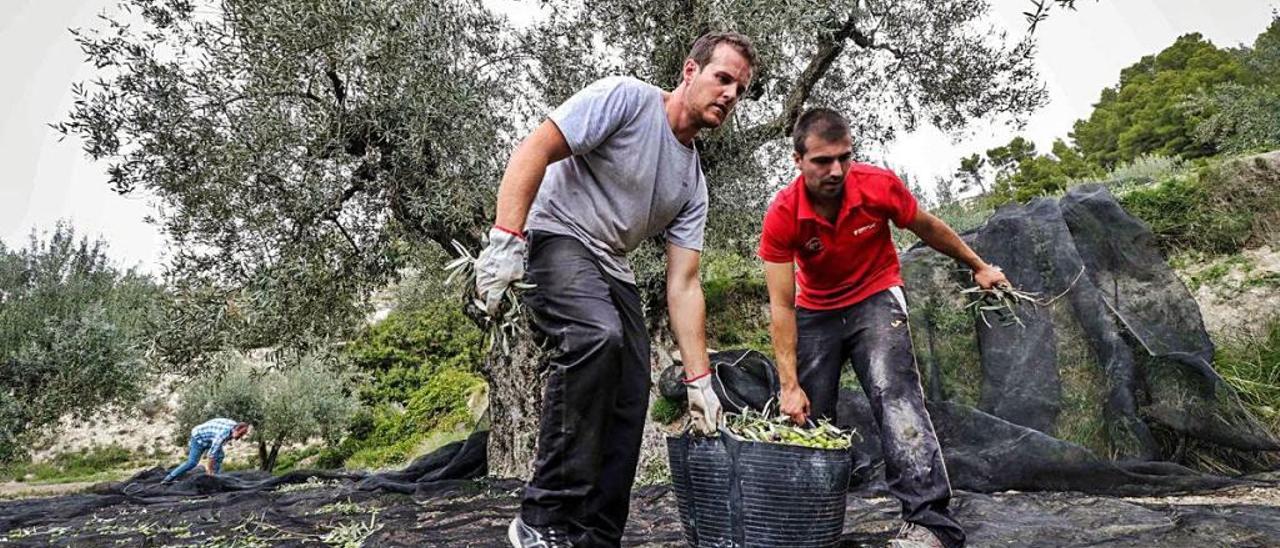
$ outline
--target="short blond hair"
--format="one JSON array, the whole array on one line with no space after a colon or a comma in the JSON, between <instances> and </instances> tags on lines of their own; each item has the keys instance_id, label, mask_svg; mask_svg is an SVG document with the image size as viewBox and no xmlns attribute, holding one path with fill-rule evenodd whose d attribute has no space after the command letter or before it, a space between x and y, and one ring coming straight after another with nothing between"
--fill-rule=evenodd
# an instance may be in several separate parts
<instances>
[{"instance_id":1,"label":"short blond hair","mask_svg":"<svg viewBox=\"0 0 1280 548\"><path fill-rule=\"evenodd\" d=\"M731 46L747 60L752 74L755 74L757 67L757 55L751 40L744 35L734 32L709 32L696 39L691 47L688 58L693 60L701 68L706 66L710 61L718 45L725 44Z\"/></svg>"}]
</instances>

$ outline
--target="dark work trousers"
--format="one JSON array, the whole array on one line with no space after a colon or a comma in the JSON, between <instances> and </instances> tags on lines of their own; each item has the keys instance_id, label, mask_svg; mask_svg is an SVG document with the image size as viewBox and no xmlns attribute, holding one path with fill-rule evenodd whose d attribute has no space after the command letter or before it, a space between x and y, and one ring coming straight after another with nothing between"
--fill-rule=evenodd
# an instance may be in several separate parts
<instances>
[{"instance_id":1,"label":"dark work trousers","mask_svg":"<svg viewBox=\"0 0 1280 548\"><path fill-rule=\"evenodd\" d=\"M797 370L799 383L809 399L813 418L835 419L842 364L850 362L869 401L874 418L879 427L885 464L885 478L889 492L902 502L904 521L928 527L949 546L963 546L965 534L948 510L951 490L940 447L926 408L911 341L905 305L900 288L882 291L849 307L819 311L797 308Z\"/></svg>"},{"instance_id":2,"label":"dark work trousers","mask_svg":"<svg viewBox=\"0 0 1280 548\"><path fill-rule=\"evenodd\" d=\"M526 523L535 526L559 526L568 528L577 546L619 546L628 515L631 489L638 462L650 387L650 346L637 287L608 275L585 246L574 238L533 231L528 236L528 262L526 281L537 286L525 292L525 299L536 334L548 355L543 365L549 369L545 387L534 474L523 493L521 516Z\"/></svg>"}]
</instances>

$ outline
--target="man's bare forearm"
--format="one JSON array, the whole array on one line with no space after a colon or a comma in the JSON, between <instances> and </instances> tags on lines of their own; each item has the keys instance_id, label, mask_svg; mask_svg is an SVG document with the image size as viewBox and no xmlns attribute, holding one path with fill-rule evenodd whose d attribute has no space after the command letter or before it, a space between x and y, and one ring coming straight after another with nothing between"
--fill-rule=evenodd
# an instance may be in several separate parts
<instances>
[{"instance_id":1,"label":"man's bare forearm","mask_svg":"<svg viewBox=\"0 0 1280 548\"><path fill-rule=\"evenodd\" d=\"M784 303L775 303L770 306L771 314L771 338L776 360L780 383L783 389L791 389L798 385L796 357L797 335L795 306L788 306Z\"/></svg>"},{"instance_id":2,"label":"man's bare forearm","mask_svg":"<svg viewBox=\"0 0 1280 548\"><path fill-rule=\"evenodd\" d=\"M922 218L919 223L914 223L910 228L926 245L956 260L965 264L975 271L980 270L988 265L969 247L952 228L936 217L921 211Z\"/></svg>"},{"instance_id":3,"label":"man's bare forearm","mask_svg":"<svg viewBox=\"0 0 1280 548\"><path fill-rule=\"evenodd\" d=\"M686 378L694 378L710 370L706 345L705 322L705 300L700 282L695 279L674 285L669 284L667 298L672 330L679 348Z\"/></svg>"},{"instance_id":4,"label":"man's bare forearm","mask_svg":"<svg viewBox=\"0 0 1280 548\"><path fill-rule=\"evenodd\" d=\"M798 387L796 360L797 332L796 320L794 263L776 263L766 261L764 267L766 282L769 291L771 322L770 331L781 387L788 390Z\"/></svg>"},{"instance_id":5,"label":"man's bare forearm","mask_svg":"<svg viewBox=\"0 0 1280 548\"><path fill-rule=\"evenodd\" d=\"M530 207L539 189L547 164L535 155L527 153L523 147L513 155L504 175L497 196L495 225L519 232L523 231Z\"/></svg>"}]
</instances>

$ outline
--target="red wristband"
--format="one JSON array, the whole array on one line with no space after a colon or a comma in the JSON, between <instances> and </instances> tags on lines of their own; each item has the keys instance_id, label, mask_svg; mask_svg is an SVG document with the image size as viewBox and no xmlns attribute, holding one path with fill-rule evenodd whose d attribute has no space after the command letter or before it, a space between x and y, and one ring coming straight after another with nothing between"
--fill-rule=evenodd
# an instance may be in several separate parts
<instances>
[{"instance_id":1,"label":"red wristband","mask_svg":"<svg viewBox=\"0 0 1280 548\"><path fill-rule=\"evenodd\" d=\"M692 378L686 378L683 382L687 384L694 382L702 378L709 376L711 372L709 368L707 371L703 373Z\"/></svg>"},{"instance_id":2,"label":"red wristband","mask_svg":"<svg viewBox=\"0 0 1280 548\"><path fill-rule=\"evenodd\" d=\"M524 236L521 232L510 229L497 224L495 224L493 228L495 228L503 232L507 233L516 237L522 241L525 239Z\"/></svg>"}]
</instances>

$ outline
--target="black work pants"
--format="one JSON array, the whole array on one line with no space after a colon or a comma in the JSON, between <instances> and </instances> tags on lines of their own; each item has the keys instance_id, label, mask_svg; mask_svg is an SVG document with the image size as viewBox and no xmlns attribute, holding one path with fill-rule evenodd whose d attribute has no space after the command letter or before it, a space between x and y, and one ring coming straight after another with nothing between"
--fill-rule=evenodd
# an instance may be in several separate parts
<instances>
[{"instance_id":1,"label":"black work pants","mask_svg":"<svg viewBox=\"0 0 1280 548\"><path fill-rule=\"evenodd\" d=\"M536 286L524 294L533 325L547 354L545 365L549 370L545 387L534 474L524 490L521 517L529 525L567 527L579 546L619 546L628 515L631 489L637 467L649 395L650 347L638 289L607 274L586 247L573 237L530 231L526 280Z\"/></svg>"},{"instance_id":2,"label":"black work pants","mask_svg":"<svg viewBox=\"0 0 1280 548\"><path fill-rule=\"evenodd\" d=\"M849 307L821 311L797 309L797 370L799 383L809 399L811 415L816 419L824 418L835 421L840 375L844 363L850 362L869 401L874 418L879 427L888 489L902 504L904 521L928 527L949 546L963 546L965 537L962 528L951 516L948 508L951 490L940 447L926 408L911 341L904 299L898 288L882 291Z\"/></svg>"}]
</instances>

